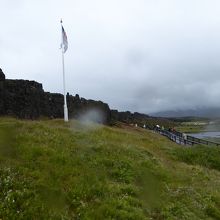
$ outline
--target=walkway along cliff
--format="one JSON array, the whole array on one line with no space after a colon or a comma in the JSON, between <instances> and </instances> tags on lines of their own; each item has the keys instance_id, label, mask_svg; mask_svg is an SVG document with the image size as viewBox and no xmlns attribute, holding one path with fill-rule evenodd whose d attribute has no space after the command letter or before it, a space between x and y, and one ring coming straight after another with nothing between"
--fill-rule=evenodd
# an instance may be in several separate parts
<instances>
[{"instance_id":1,"label":"walkway along cliff","mask_svg":"<svg viewBox=\"0 0 220 220\"><path fill-rule=\"evenodd\" d=\"M191 136L187 134L176 131L170 131L170 130L154 128L154 132L156 132L164 136L165 136L176 143L182 145L192 145L190 146L197 145L205 145L216 146L220 146L220 143L215 142L198 138Z\"/></svg>"}]
</instances>

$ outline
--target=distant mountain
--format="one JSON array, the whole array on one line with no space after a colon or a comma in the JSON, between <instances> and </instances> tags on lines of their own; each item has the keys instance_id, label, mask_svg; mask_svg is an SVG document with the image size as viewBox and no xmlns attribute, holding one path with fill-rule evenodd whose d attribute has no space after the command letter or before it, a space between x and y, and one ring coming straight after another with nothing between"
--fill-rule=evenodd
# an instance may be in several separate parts
<instances>
[{"instance_id":1,"label":"distant mountain","mask_svg":"<svg viewBox=\"0 0 220 220\"><path fill-rule=\"evenodd\" d=\"M179 110L175 110L163 111L150 114L151 115L157 117L169 117L167 118L176 117L197 117L214 118L220 118L220 106L219 108L215 107L216 108L201 108L193 109Z\"/></svg>"}]
</instances>

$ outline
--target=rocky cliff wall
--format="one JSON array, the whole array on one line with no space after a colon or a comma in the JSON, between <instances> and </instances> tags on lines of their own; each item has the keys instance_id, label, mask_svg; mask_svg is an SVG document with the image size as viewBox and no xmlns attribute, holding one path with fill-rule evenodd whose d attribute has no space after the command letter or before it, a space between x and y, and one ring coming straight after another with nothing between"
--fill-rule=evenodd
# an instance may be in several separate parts
<instances>
[{"instance_id":1,"label":"rocky cliff wall","mask_svg":"<svg viewBox=\"0 0 220 220\"><path fill-rule=\"evenodd\" d=\"M34 81L22 80L17 80L5 79L5 75L0 68L0 115L5 115L14 116L19 118L30 119L37 119L41 117L56 118L63 118L63 95L58 93L54 93L46 92L43 89L42 84ZM80 98L78 94L74 96L67 93L67 101L69 116L69 118L79 118L84 120L88 119L100 123L109 124L116 121L120 121L126 123L135 123L142 124L153 120L153 124L157 123L154 118L147 116L149 115L137 113L139 112L132 113L128 111L122 112L115 110L110 110L108 105L100 101L89 100L82 98Z\"/></svg>"},{"instance_id":2,"label":"rocky cliff wall","mask_svg":"<svg viewBox=\"0 0 220 220\"><path fill-rule=\"evenodd\" d=\"M148 115L139 113L137 112L131 113L130 111L120 112L117 110L111 110L111 119L114 121L120 121L126 123L138 123L148 120L150 117Z\"/></svg>"},{"instance_id":3,"label":"rocky cliff wall","mask_svg":"<svg viewBox=\"0 0 220 220\"><path fill-rule=\"evenodd\" d=\"M6 115L15 116L20 118L31 119L36 119L40 117L45 116L51 118L63 118L63 94L45 92L43 89L42 84L34 81L22 80L17 80L5 79L5 75L0 68L0 115ZM110 123L111 115L110 109L108 105L100 101L88 100L79 97L79 95L74 96L67 94L67 102L69 114L69 118L75 118L82 117L86 115L92 120L101 123L108 124Z\"/></svg>"}]
</instances>

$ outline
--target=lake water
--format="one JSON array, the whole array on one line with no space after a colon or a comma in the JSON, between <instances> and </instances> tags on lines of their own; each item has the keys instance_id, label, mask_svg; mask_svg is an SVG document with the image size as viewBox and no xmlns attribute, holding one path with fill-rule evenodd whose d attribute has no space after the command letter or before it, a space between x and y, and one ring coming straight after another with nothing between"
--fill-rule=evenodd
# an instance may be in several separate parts
<instances>
[{"instance_id":1,"label":"lake water","mask_svg":"<svg viewBox=\"0 0 220 220\"><path fill-rule=\"evenodd\" d=\"M194 137L203 139L206 138L204 139L211 138L220 138L220 131L211 131L209 132L205 132L197 133L189 134L187 135L192 136Z\"/></svg>"}]
</instances>

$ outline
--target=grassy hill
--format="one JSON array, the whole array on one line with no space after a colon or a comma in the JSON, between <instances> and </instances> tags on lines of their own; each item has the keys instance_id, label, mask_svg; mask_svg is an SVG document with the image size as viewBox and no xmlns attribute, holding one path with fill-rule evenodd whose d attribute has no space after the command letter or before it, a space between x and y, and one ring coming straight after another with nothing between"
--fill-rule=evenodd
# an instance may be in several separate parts
<instances>
[{"instance_id":1,"label":"grassy hill","mask_svg":"<svg viewBox=\"0 0 220 220\"><path fill-rule=\"evenodd\" d=\"M167 139L150 131L123 125L119 127L108 127L94 124L84 125L74 120L64 125L63 120L24 121L8 118L0 118L0 219L87 219L108 220L112 219L125 220L158 219L220 219L220 150L216 148L208 148L200 146L192 149L178 146Z\"/></svg>"}]
</instances>

